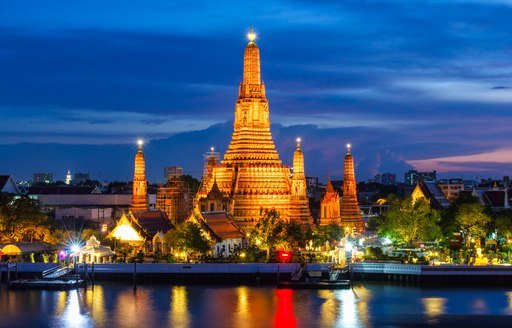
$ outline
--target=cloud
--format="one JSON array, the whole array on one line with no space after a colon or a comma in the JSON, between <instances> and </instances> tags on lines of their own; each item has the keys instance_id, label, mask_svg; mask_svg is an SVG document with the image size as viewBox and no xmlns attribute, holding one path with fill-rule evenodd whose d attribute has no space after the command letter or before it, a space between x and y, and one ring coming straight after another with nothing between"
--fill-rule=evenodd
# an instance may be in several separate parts
<instances>
[{"instance_id":1,"label":"cloud","mask_svg":"<svg viewBox=\"0 0 512 328\"><path fill-rule=\"evenodd\" d=\"M417 160L408 160L407 162L419 170L426 170L424 171L437 170L442 172L451 171L458 171L462 172L471 171L471 172L478 171L492 171L488 164L502 164L509 165L512 161L512 148L507 148L505 149L498 149L490 151L467 155L451 156L446 157Z\"/></svg>"}]
</instances>

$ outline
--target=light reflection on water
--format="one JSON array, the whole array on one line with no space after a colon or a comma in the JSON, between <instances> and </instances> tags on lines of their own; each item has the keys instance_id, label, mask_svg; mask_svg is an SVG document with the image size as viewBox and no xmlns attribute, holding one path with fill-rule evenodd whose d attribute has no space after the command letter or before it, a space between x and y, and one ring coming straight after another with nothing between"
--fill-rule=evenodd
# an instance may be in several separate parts
<instances>
[{"instance_id":1,"label":"light reflection on water","mask_svg":"<svg viewBox=\"0 0 512 328\"><path fill-rule=\"evenodd\" d=\"M86 290L60 291L37 291L9 290L4 286L0 287L0 327L9 322L9 327L53 327L57 328L78 327L233 327L241 328L258 327L348 327L354 328L407 325L422 322L435 326L447 318L465 318L470 325L475 317L486 318L490 315L512 320L512 289L507 288L497 289L437 289L378 284L368 284L356 287L352 290L284 290L271 287L172 286L140 286L134 294L131 286L115 284L102 284Z\"/></svg>"}]
</instances>

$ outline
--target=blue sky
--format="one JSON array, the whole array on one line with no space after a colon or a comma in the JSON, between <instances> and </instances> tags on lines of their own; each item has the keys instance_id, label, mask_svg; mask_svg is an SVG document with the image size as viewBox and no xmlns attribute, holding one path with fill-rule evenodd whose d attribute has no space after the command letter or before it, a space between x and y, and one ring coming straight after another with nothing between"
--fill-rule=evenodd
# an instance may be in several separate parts
<instances>
[{"instance_id":1,"label":"blue sky","mask_svg":"<svg viewBox=\"0 0 512 328\"><path fill-rule=\"evenodd\" d=\"M52 171L59 179L66 169L85 171L108 180L131 178L135 139L143 136L148 144L148 176L157 182L165 165L185 165L185 170L198 176L207 139L222 152L227 148L230 136L215 137L210 126L220 124L229 130L242 72L242 55L246 41L244 36L251 25L257 30L262 59L262 76L266 84L276 145L285 164L290 166L295 134L309 133L303 144L307 172L325 178L330 171L334 178L341 178L345 143L352 142L358 180L365 180L377 172L395 172L402 178L403 171L412 166L421 170L436 170L444 177L499 177L512 174L511 112L512 96L512 1L261 1L257 2L231 1L112 1L3 1L0 5L0 156L9 159L0 162L0 172L13 174L17 179L30 179L31 172ZM121 149L118 156L91 164L84 159L111 146ZM171 153L157 146L180 149L172 140L186 140L193 153ZM32 148L31 161L27 161L22 142L48 145ZM37 149L56 149L52 156L37 153Z\"/></svg>"}]
</instances>

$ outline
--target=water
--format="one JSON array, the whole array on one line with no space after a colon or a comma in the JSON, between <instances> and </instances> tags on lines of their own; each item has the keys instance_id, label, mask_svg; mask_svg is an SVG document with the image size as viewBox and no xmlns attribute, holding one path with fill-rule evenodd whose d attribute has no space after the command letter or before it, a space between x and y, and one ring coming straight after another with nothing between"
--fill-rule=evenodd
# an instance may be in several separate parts
<instances>
[{"instance_id":1,"label":"water","mask_svg":"<svg viewBox=\"0 0 512 328\"><path fill-rule=\"evenodd\" d=\"M7 327L221 327L404 327L461 326L512 327L512 288L426 288L380 284L355 285L354 290L317 291L311 290L280 290L270 287L174 286L139 286L135 294L130 285L110 284L95 285L94 289L66 291L9 290L4 286L0 287L0 327Z\"/></svg>"}]
</instances>

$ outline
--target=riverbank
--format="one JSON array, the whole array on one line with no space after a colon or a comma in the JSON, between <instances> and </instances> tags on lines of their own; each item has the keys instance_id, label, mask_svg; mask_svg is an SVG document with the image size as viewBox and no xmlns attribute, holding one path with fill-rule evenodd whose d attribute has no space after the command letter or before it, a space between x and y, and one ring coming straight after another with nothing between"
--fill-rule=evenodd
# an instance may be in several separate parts
<instances>
[{"instance_id":1,"label":"riverbank","mask_svg":"<svg viewBox=\"0 0 512 328\"><path fill-rule=\"evenodd\" d=\"M145 263L139 264L100 264L81 266L82 272L86 269L89 281L115 281L133 283L186 284L230 284L234 285L249 284L275 284L279 281L289 281L292 274L300 269L300 263L226 263L162 264ZM351 275L353 280L361 282L378 281L419 284L432 284L480 286L489 285L512 286L512 266L482 266L450 265L434 266L388 263L362 263L360 264L351 264ZM0 281L5 283L7 280L41 278L42 272L57 266L53 263L21 263L11 263L8 275L7 263L2 263L0 273ZM327 271L330 264L309 263L306 268L313 271Z\"/></svg>"}]
</instances>

